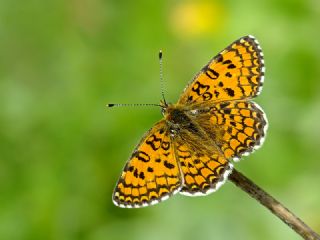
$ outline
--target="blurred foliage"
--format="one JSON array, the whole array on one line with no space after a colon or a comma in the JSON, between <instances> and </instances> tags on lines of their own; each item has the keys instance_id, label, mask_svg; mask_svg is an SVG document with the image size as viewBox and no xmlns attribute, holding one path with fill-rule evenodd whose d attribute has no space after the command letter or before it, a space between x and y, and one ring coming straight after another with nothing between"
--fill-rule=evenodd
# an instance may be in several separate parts
<instances>
[{"instance_id":1,"label":"blurred foliage","mask_svg":"<svg viewBox=\"0 0 320 240\"><path fill-rule=\"evenodd\" d=\"M266 74L264 89L257 101L266 111L270 125L266 142L261 149L235 166L247 176L278 199L320 233L319 157L320 77L320 0L208 1L176 1L46 0L0 0L0 239L18 240L23 239L86 239L90 240L115 239L184 239L300 239L292 230L232 184L227 183L216 193L203 198L189 198L178 195L157 206L141 209L119 209L111 203L112 190L126 160L144 132L161 117L158 108L126 108L106 109L105 104L110 102L131 103L158 103L160 99L159 69L157 55L159 48L164 50L164 78L167 98L175 102L187 82L213 56L233 41L244 35L251 34L258 38L265 54Z\"/></svg>"}]
</instances>

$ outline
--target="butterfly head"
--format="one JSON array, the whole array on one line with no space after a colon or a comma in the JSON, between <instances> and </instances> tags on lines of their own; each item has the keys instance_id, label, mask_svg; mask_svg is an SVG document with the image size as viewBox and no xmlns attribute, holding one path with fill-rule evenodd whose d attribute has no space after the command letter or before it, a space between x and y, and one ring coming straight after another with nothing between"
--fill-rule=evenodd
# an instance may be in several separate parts
<instances>
[{"instance_id":1,"label":"butterfly head","mask_svg":"<svg viewBox=\"0 0 320 240\"><path fill-rule=\"evenodd\" d=\"M179 105L175 104L170 104L172 103L165 104L162 102L160 102L160 105L162 109L162 115L164 116L165 120L172 123L173 124L184 124L185 122L189 122L187 118L188 118L185 114L183 109Z\"/></svg>"},{"instance_id":2,"label":"butterfly head","mask_svg":"<svg viewBox=\"0 0 320 240\"><path fill-rule=\"evenodd\" d=\"M161 100L159 106L160 104L161 109L161 112L163 116L167 119L169 115L171 115L173 110L175 109L177 105L176 104L168 103L163 100Z\"/></svg>"},{"instance_id":3,"label":"butterfly head","mask_svg":"<svg viewBox=\"0 0 320 240\"><path fill-rule=\"evenodd\" d=\"M161 110L162 115L165 116L166 113L168 108L171 104L169 102L169 104L164 100L160 100L160 104Z\"/></svg>"}]
</instances>

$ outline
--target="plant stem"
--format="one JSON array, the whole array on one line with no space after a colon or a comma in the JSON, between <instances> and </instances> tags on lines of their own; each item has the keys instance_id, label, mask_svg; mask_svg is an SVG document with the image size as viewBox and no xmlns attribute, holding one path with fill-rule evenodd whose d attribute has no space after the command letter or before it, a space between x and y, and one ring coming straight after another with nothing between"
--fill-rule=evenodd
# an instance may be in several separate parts
<instances>
[{"instance_id":1,"label":"plant stem","mask_svg":"<svg viewBox=\"0 0 320 240\"><path fill-rule=\"evenodd\" d=\"M235 169L233 171L229 176L229 180L237 186L246 192L252 197L257 200L290 227L296 232L303 238L307 240L320 240L320 236L315 232L307 225L300 219L291 212L288 209L262 189L246 177Z\"/></svg>"}]
</instances>

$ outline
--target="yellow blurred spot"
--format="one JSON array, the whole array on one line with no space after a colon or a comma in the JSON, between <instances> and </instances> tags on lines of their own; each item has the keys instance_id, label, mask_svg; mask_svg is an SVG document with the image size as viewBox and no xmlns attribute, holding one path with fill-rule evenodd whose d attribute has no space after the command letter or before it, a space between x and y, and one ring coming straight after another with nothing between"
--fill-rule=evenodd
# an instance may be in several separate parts
<instances>
[{"instance_id":1,"label":"yellow blurred spot","mask_svg":"<svg viewBox=\"0 0 320 240\"><path fill-rule=\"evenodd\" d=\"M189 36L193 36L205 34L218 32L223 25L226 19L226 14L223 8L220 4L213 2L184 2L174 8L171 14L170 22L174 32L179 35Z\"/></svg>"}]
</instances>

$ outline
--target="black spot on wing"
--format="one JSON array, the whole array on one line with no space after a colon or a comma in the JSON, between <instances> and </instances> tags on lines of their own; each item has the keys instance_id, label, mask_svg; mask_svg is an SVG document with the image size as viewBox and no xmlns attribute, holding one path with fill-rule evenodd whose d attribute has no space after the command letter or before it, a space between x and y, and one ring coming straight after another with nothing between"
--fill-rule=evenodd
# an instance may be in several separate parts
<instances>
[{"instance_id":1,"label":"black spot on wing","mask_svg":"<svg viewBox=\"0 0 320 240\"><path fill-rule=\"evenodd\" d=\"M135 157L139 160L144 162L148 162L150 161L150 157L146 152L142 151L136 151L133 155L133 157Z\"/></svg>"},{"instance_id":2,"label":"black spot on wing","mask_svg":"<svg viewBox=\"0 0 320 240\"><path fill-rule=\"evenodd\" d=\"M140 179L144 180L145 177L144 172L140 172L139 177Z\"/></svg>"},{"instance_id":3,"label":"black spot on wing","mask_svg":"<svg viewBox=\"0 0 320 240\"><path fill-rule=\"evenodd\" d=\"M169 169L173 169L175 166L167 161L166 159L164 162L164 166Z\"/></svg>"},{"instance_id":4,"label":"black spot on wing","mask_svg":"<svg viewBox=\"0 0 320 240\"><path fill-rule=\"evenodd\" d=\"M228 65L227 69L228 68L229 69L233 69L237 67L233 64L229 64L231 65Z\"/></svg>"},{"instance_id":5,"label":"black spot on wing","mask_svg":"<svg viewBox=\"0 0 320 240\"><path fill-rule=\"evenodd\" d=\"M224 91L231 97L232 97L236 94L234 94L234 90L230 88L225 88Z\"/></svg>"},{"instance_id":6,"label":"black spot on wing","mask_svg":"<svg viewBox=\"0 0 320 240\"><path fill-rule=\"evenodd\" d=\"M233 75L229 72L228 71L225 75L226 77L231 78L232 76Z\"/></svg>"},{"instance_id":7,"label":"black spot on wing","mask_svg":"<svg viewBox=\"0 0 320 240\"><path fill-rule=\"evenodd\" d=\"M209 68L206 69L208 70L204 73L211 79L214 80L218 78L220 74L213 69Z\"/></svg>"}]
</instances>

